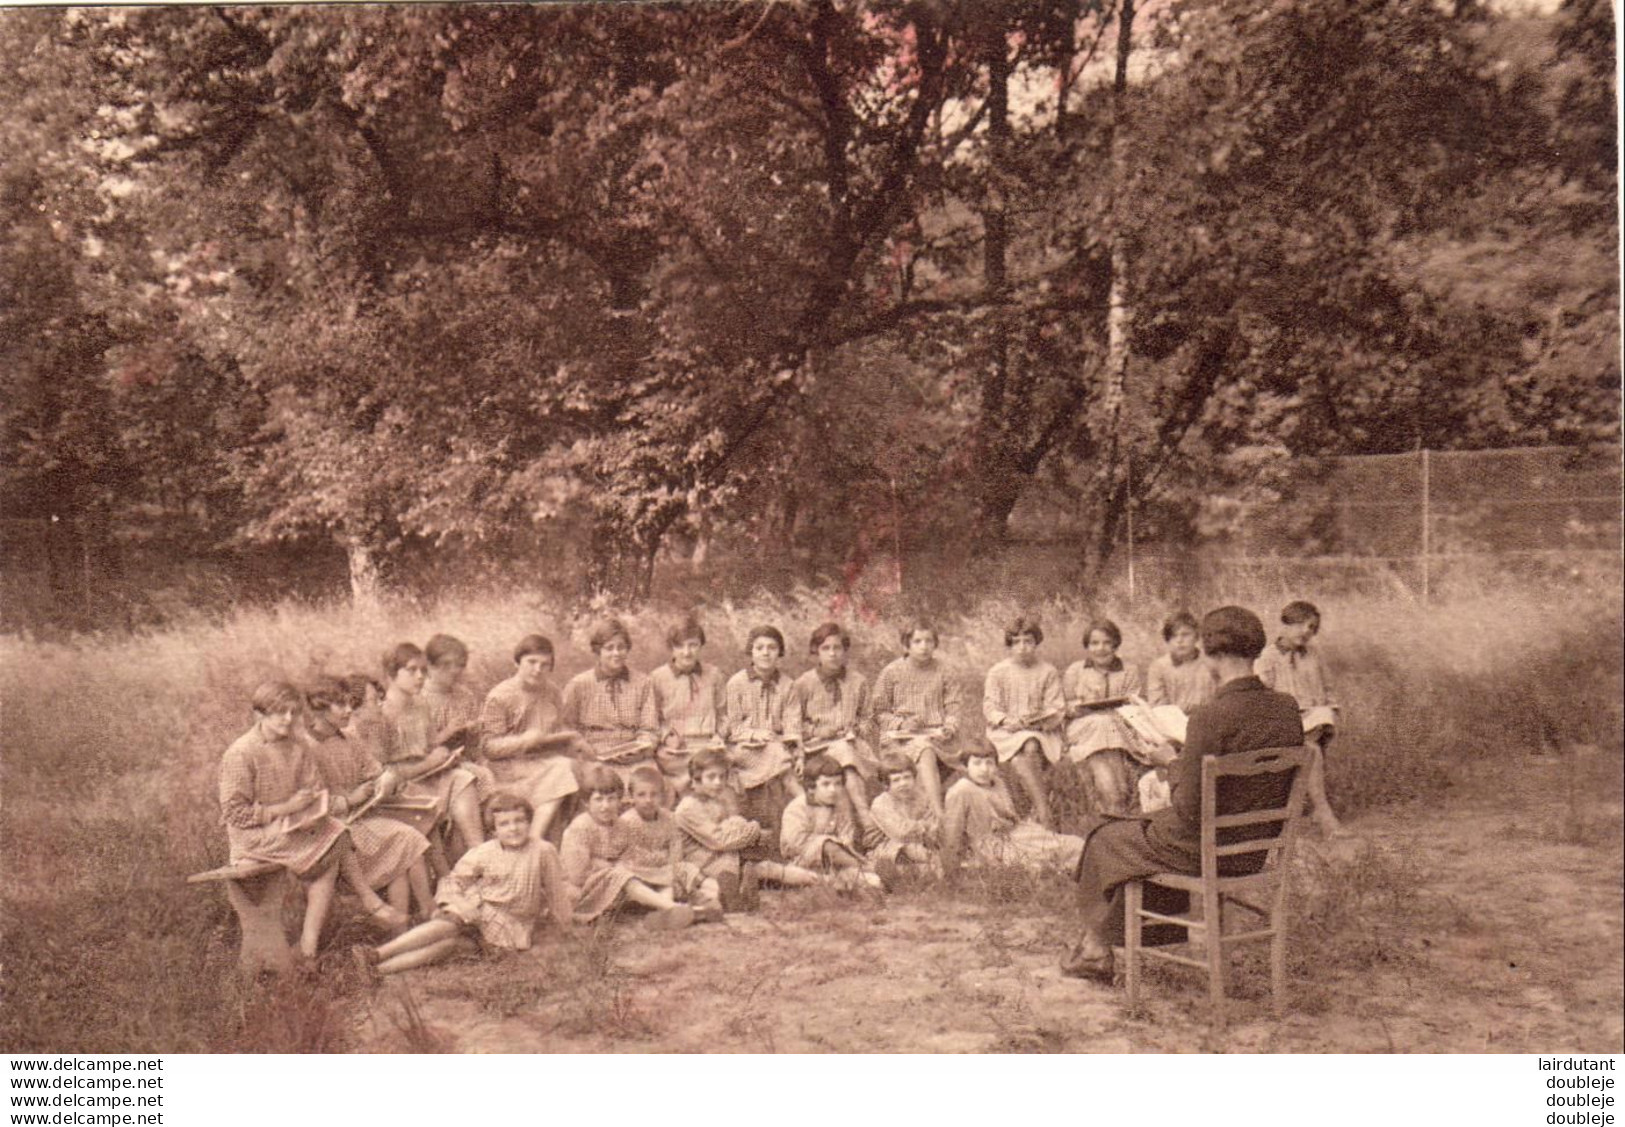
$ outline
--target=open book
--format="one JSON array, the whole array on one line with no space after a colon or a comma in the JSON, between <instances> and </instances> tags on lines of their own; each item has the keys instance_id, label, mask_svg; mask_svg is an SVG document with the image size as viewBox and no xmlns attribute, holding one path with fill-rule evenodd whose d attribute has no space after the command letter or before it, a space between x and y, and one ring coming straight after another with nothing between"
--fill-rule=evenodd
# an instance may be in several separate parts
<instances>
[{"instance_id":1,"label":"open book","mask_svg":"<svg viewBox=\"0 0 1625 1127\"><path fill-rule=\"evenodd\" d=\"M456 766L460 761L462 753L460 749L452 749L450 754L445 761L428 771L416 776L414 780L419 780L432 778Z\"/></svg>"},{"instance_id":2,"label":"open book","mask_svg":"<svg viewBox=\"0 0 1625 1127\"><path fill-rule=\"evenodd\" d=\"M646 757L654 751L654 744L645 739L635 739L621 742L599 750L598 756L602 761L611 763L632 762Z\"/></svg>"},{"instance_id":3,"label":"open book","mask_svg":"<svg viewBox=\"0 0 1625 1127\"><path fill-rule=\"evenodd\" d=\"M1324 726L1335 727L1338 719L1336 706L1330 705L1308 707L1301 710L1301 717L1302 725L1306 733L1310 732L1317 727Z\"/></svg>"},{"instance_id":4,"label":"open book","mask_svg":"<svg viewBox=\"0 0 1625 1127\"><path fill-rule=\"evenodd\" d=\"M1188 718L1185 712L1175 705L1151 706L1139 698L1133 698L1118 708L1118 714L1137 736L1152 744L1185 743Z\"/></svg>"},{"instance_id":5,"label":"open book","mask_svg":"<svg viewBox=\"0 0 1625 1127\"><path fill-rule=\"evenodd\" d=\"M927 739L936 740L942 738L944 734L944 729L940 727L918 730L895 730L882 733L881 737L882 741L905 742L916 739Z\"/></svg>"}]
</instances>

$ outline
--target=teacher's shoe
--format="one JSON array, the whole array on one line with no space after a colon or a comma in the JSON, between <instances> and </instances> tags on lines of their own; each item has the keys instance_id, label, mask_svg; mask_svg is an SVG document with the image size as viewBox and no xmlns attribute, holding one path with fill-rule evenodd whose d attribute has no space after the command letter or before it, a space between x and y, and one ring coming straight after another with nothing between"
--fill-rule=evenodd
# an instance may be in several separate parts
<instances>
[{"instance_id":1,"label":"teacher's shoe","mask_svg":"<svg viewBox=\"0 0 1625 1127\"><path fill-rule=\"evenodd\" d=\"M1111 950L1086 941L1081 941L1072 947L1060 968L1061 974L1066 977L1095 980L1110 983L1114 977L1114 960Z\"/></svg>"}]
</instances>

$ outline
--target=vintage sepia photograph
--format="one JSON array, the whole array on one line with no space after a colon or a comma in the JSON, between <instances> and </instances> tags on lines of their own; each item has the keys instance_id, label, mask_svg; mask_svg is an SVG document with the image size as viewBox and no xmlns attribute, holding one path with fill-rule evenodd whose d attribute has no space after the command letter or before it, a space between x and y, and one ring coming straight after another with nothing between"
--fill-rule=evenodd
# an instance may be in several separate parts
<instances>
[{"instance_id":1,"label":"vintage sepia photograph","mask_svg":"<svg viewBox=\"0 0 1625 1127\"><path fill-rule=\"evenodd\" d=\"M663 3L0 7L0 1046L10 1053L1507 1054L1625 1052L1625 711L1617 8L1608 0L685 0Z\"/></svg>"}]
</instances>

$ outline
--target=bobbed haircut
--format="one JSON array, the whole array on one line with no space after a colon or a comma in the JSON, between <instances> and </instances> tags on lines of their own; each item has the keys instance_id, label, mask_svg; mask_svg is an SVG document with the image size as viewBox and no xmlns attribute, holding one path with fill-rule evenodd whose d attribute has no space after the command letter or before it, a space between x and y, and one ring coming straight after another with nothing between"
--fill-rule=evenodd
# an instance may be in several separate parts
<instances>
[{"instance_id":1,"label":"bobbed haircut","mask_svg":"<svg viewBox=\"0 0 1625 1127\"><path fill-rule=\"evenodd\" d=\"M705 748L691 755L688 764L688 770L691 780L697 782L706 770L719 769L726 773L730 766L725 750L718 748Z\"/></svg>"},{"instance_id":2,"label":"bobbed haircut","mask_svg":"<svg viewBox=\"0 0 1625 1127\"><path fill-rule=\"evenodd\" d=\"M1286 625L1293 625L1309 623L1318 628L1321 620L1321 615L1317 607L1310 602L1298 600L1288 603L1281 612L1281 622Z\"/></svg>"},{"instance_id":3,"label":"bobbed haircut","mask_svg":"<svg viewBox=\"0 0 1625 1127\"><path fill-rule=\"evenodd\" d=\"M468 648L459 638L446 634L437 634L430 638L423 651L430 665L438 665L444 658L455 657L466 665L470 656Z\"/></svg>"},{"instance_id":4,"label":"bobbed haircut","mask_svg":"<svg viewBox=\"0 0 1625 1127\"><path fill-rule=\"evenodd\" d=\"M881 753L878 759L879 772L888 788L893 775L902 773L906 773L912 776L914 772L914 766L906 756L894 750L889 750Z\"/></svg>"},{"instance_id":5,"label":"bobbed haircut","mask_svg":"<svg viewBox=\"0 0 1625 1127\"><path fill-rule=\"evenodd\" d=\"M751 629L748 635L745 650L748 655L754 647L755 642L763 638L772 639L777 645L779 654L782 658L786 652L786 645L783 635L776 627L769 625L760 625Z\"/></svg>"},{"instance_id":6,"label":"bobbed haircut","mask_svg":"<svg viewBox=\"0 0 1625 1127\"><path fill-rule=\"evenodd\" d=\"M289 707L299 712L303 706L303 698L299 691L290 683L282 681L268 681L260 683L253 691L250 698L251 709L257 714L264 715Z\"/></svg>"},{"instance_id":7,"label":"bobbed haircut","mask_svg":"<svg viewBox=\"0 0 1625 1127\"><path fill-rule=\"evenodd\" d=\"M345 675L344 683L350 695L352 707L359 708L365 703L367 693L370 688L374 696L380 698L385 694L385 686L376 678L369 674L357 672Z\"/></svg>"},{"instance_id":8,"label":"bobbed haircut","mask_svg":"<svg viewBox=\"0 0 1625 1127\"><path fill-rule=\"evenodd\" d=\"M382 664L387 674L391 679L403 668L413 661L424 658L424 652L415 644L403 641L384 653Z\"/></svg>"},{"instance_id":9,"label":"bobbed haircut","mask_svg":"<svg viewBox=\"0 0 1625 1127\"><path fill-rule=\"evenodd\" d=\"M1200 635L1200 623L1192 613L1187 610L1181 609L1170 614L1164 621L1162 628L1162 637L1165 642L1171 641L1173 635L1183 629L1187 629Z\"/></svg>"},{"instance_id":10,"label":"bobbed haircut","mask_svg":"<svg viewBox=\"0 0 1625 1127\"><path fill-rule=\"evenodd\" d=\"M964 759L967 763L972 758L979 758L990 759L997 763L997 753L993 745L984 740L972 744L964 754Z\"/></svg>"},{"instance_id":11,"label":"bobbed haircut","mask_svg":"<svg viewBox=\"0 0 1625 1127\"><path fill-rule=\"evenodd\" d=\"M940 638L934 624L922 619L917 619L905 623L899 632L900 642L904 649L908 649L915 634L920 633L930 634L934 645L940 645Z\"/></svg>"},{"instance_id":12,"label":"bobbed haircut","mask_svg":"<svg viewBox=\"0 0 1625 1127\"><path fill-rule=\"evenodd\" d=\"M825 622L815 629L809 640L809 653L816 654L823 642L833 637L838 637L842 643L843 649L851 650L851 636L842 626L834 622Z\"/></svg>"},{"instance_id":13,"label":"bobbed haircut","mask_svg":"<svg viewBox=\"0 0 1625 1127\"><path fill-rule=\"evenodd\" d=\"M604 794L619 796L624 794L625 787L620 775L610 768L601 764L590 764L582 770L580 789L583 795Z\"/></svg>"},{"instance_id":14,"label":"bobbed haircut","mask_svg":"<svg viewBox=\"0 0 1625 1127\"><path fill-rule=\"evenodd\" d=\"M617 618L607 618L595 624L589 635L589 645L592 652L596 654L611 640L618 636L630 650L632 644L631 636L627 627Z\"/></svg>"},{"instance_id":15,"label":"bobbed haircut","mask_svg":"<svg viewBox=\"0 0 1625 1127\"><path fill-rule=\"evenodd\" d=\"M527 822L534 819L534 810L532 804L523 796L511 791L499 790L486 802L483 812L483 821L488 832L494 832L496 816L500 813L519 811L524 813Z\"/></svg>"},{"instance_id":16,"label":"bobbed haircut","mask_svg":"<svg viewBox=\"0 0 1625 1127\"><path fill-rule=\"evenodd\" d=\"M1253 660L1261 654L1266 644L1266 636L1261 620L1251 611L1239 606L1225 606L1212 611L1205 615L1201 623L1200 638L1203 651L1210 656L1231 656Z\"/></svg>"},{"instance_id":17,"label":"bobbed haircut","mask_svg":"<svg viewBox=\"0 0 1625 1127\"><path fill-rule=\"evenodd\" d=\"M354 708L354 699L350 686L344 681L332 676L323 676L317 678L305 686L303 694L305 706L313 711L323 711L334 705L341 704Z\"/></svg>"},{"instance_id":18,"label":"bobbed haircut","mask_svg":"<svg viewBox=\"0 0 1625 1127\"><path fill-rule=\"evenodd\" d=\"M816 784L818 779L824 777L833 777L839 779L843 777L843 768L831 756L819 754L807 760L802 767L802 782L810 787Z\"/></svg>"},{"instance_id":19,"label":"bobbed haircut","mask_svg":"<svg viewBox=\"0 0 1625 1127\"><path fill-rule=\"evenodd\" d=\"M648 764L642 764L631 771L628 786L629 791L641 784L651 786L663 797L665 793L665 778L661 771L657 768Z\"/></svg>"},{"instance_id":20,"label":"bobbed haircut","mask_svg":"<svg viewBox=\"0 0 1625 1127\"><path fill-rule=\"evenodd\" d=\"M1041 644L1045 638L1039 619L1035 616L1023 615L1015 618L1008 623L1004 632L1004 642L1007 647L1012 646L1016 639L1023 635L1029 635L1033 637L1036 644Z\"/></svg>"},{"instance_id":21,"label":"bobbed haircut","mask_svg":"<svg viewBox=\"0 0 1625 1127\"><path fill-rule=\"evenodd\" d=\"M513 659L516 666L525 656L536 655L545 657L552 661L555 656L553 644L548 638L540 634L533 633L525 636L517 644L513 652Z\"/></svg>"},{"instance_id":22,"label":"bobbed haircut","mask_svg":"<svg viewBox=\"0 0 1625 1127\"><path fill-rule=\"evenodd\" d=\"M667 646L674 649L686 640L693 639L698 641L702 646L706 644L707 639L703 626L695 615L689 615L680 622L672 626L666 633Z\"/></svg>"},{"instance_id":23,"label":"bobbed haircut","mask_svg":"<svg viewBox=\"0 0 1625 1127\"><path fill-rule=\"evenodd\" d=\"M1107 618L1098 618L1090 621L1083 633L1082 640L1083 645L1087 647L1093 634L1099 632L1109 638L1114 648L1120 647L1122 643L1122 632L1115 622Z\"/></svg>"}]
</instances>

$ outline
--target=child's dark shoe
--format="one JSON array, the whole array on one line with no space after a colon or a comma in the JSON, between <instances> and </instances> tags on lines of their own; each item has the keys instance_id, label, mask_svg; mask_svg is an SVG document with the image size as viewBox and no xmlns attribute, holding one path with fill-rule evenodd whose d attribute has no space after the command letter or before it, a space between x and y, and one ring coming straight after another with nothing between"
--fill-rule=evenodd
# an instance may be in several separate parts
<instances>
[{"instance_id":1,"label":"child's dark shoe","mask_svg":"<svg viewBox=\"0 0 1625 1127\"><path fill-rule=\"evenodd\" d=\"M1107 948L1102 954L1089 945L1080 943L1072 948L1060 968L1061 974L1067 977L1092 980L1110 983L1114 977L1114 961L1112 952Z\"/></svg>"}]
</instances>

